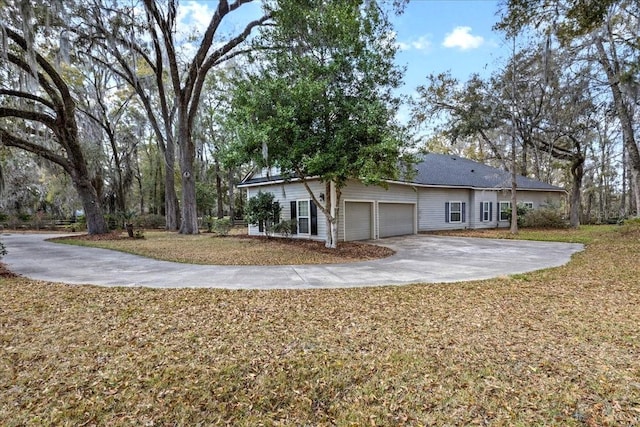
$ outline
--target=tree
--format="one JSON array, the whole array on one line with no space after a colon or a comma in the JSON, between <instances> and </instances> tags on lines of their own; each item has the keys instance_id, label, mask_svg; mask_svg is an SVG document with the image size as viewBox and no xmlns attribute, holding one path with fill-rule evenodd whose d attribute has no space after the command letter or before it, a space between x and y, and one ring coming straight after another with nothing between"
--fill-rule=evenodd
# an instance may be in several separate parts
<instances>
[{"instance_id":1,"label":"tree","mask_svg":"<svg viewBox=\"0 0 640 427\"><path fill-rule=\"evenodd\" d=\"M257 195L249 199L246 207L245 218L249 224L257 226L264 230L265 235L269 237L274 225L279 223L280 219L281 207L279 203L273 199L276 197L271 193L265 193L260 191Z\"/></svg>"},{"instance_id":2,"label":"tree","mask_svg":"<svg viewBox=\"0 0 640 427\"><path fill-rule=\"evenodd\" d=\"M400 84L401 72L392 64L396 48L389 36L392 32L386 14L376 2L356 0L319 2L302 0L280 0L279 9L273 11L274 26L265 31L263 43L281 48L263 53L258 71L237 85L232 104L232 112L237 124L238 139L236 149L261 167L277 167L283 175L300 179L314 203L325 215L328 228L326 247L336 248L337 243L338 218L341 190L350 179L360 179L366 184L379 184L397 177L408 140L394 120L399 101L390 92ZM325 201L319 200L308 185L308 177L318 177L325 185Z\"/></svg>"},{"instance_id":3,"label":"tree","mask_svg":"<svg viewBox=\"0 0 640 427\"><path fill-rule=\"evenodd\" d=\"M168 135L174 135L179 148L179 160L181 175L181 217L180 234L198 234L194 162L196 158L195 144L193 140L193 127L199 106L199 102L206 76L211 69L238 55L246 52L245 43L254 29L269 21L270 14L266 13L256 19L250 21L240 30L225 41L214 43L214 39L220 35L222 20L252 0L220 0L205 32L196 42L190 41L190 49L195 52L190 58L185 60L184 41L177 32L178 0L170 0L165 3L149 0L144 0L145 21L141 27L136 16L136 9L122 7L115 9L96 0L94 15L97 20L106 15L108 19L100 19L105 24L98 26L102 38L101 45L118 59L123 75L144 98L147 94L137 88L142 84L134 69L125 66L126 60L140 59L152 74L149 83L155 85L155 90L159 98L165 128L170 127L164 133L167 142L172 141ZM172 156L172 147L166 146L165 154ZM146 108L151 118L156 116L152 109ZM151 49L144 47L148 39ZM135 33L142 28L145 34ZM123 55L123 49L127 51L128 55ZM168 160L168 167L173 164Z\"/></svg>"},{"instance_id":4,"label":"tree","mask_svg":"<svg viewBox=\"0 0 640 427\"><path fill-rule=\"evenodd\" d=\"M637 89L640 79L638 73L640 66L640 37L636 31L640 20L640 6L637 1L625 0L605 0L597 2L584 0L572 1L547 2L543 0L508 0L506 11L497 28L512 32L519 31L524 28L537 29L543 37L556 36L564 49L580 52L585 61L599 66L604 77L609 89L613 107L621 128L622 138L632 178L636 206L640 206L640 154L634 122L634 109L637 104ZM640 209L636 210L640 216Z\"/></svg>"},{"instance_id":5,"label":"tree","mask_svg":"<svg viewBox=\"0 0 640 427\"><path fill-rule=\"evenodd\" d=\"M592 78L589 67L582 67L573 53L555 49L548 44L540 45L535 43L519 51L514 51L507 66L485 82L474 75L464 86L445 75L429 78L429 84L418 88L419 96L413 106L414 119L418 124L436 114L441 117L439 131L452 142L468 139L470 144L477 144L480 161L496 159L503 168L525 176L534 175L537 179L552 183L557 174L553 170L565 165L571 178L571 225L578 226L580 222L582 181L586 150L595 139L592 129L598 122L593 118L596 112L590 80ZM507 161L505 152L510 152L512 159Z\"/></svg>"},{"instance_id":6,"label":"tree","mask_svg":"<svg viewBox=\"0 0 640 427\"><path fill-rule=\"evenodd\" d=\"M93 234L107 233L108 229L103 216L102 207L87 161L76 116L76 103L62 70L55 62L55 50L50 50L47 45L36 41L42 34L43 27L35 24L37 20L29 4L18 13L16 5L10 3L5 13L22 20L22 28L11 25L4 15L0 25L0 34L3 60L0 64L2 76L0 80L0 143L30 152L60 166L70 177L81 200L87 221L88 233ZM58 62L65 59L64 45L58 49ZM57 33L65 45L64 33Z\"/></svg>"}]
</instances>

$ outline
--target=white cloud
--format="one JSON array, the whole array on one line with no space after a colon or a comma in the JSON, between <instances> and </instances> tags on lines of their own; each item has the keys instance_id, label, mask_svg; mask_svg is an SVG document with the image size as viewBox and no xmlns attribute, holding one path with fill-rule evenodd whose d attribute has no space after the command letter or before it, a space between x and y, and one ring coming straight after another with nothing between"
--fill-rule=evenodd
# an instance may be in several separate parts
<instances>
[{"instance_id":1,"label":"white cloud","mask_svg":"<svg viewBox=\"0 0 640 427\"><path fill-rule=\"evenodd\" d=\"M402 42L398 42L398 48L402 51L412 50L423 51L425 52L430 50L432 46L432 42L430 41L428 36L421 36L416 39L410 41Z\"/></svg>"},{"instance_id":2,"label":"white cloud","mask_svg":"<svg viewBox=\"0 0 640 427\"><path fill-rule=\"evenodd\" d=\"M470 33L473 28L466 26L461 26L454 28L454 30L446 35L442 45L448 48L457 48L464 50L474 49L480 47L484 42L484 38L480 36L475 36Z\"/></svg>"},{"instance_id":3,"label":"white cloud","mask_svg":"<svg viewBox=\"0 0 640 427\"><path fill-rule=\"evenodd\" d=\"M209 7L209 4L205 3L199 3L192 1L181 4L178 10L177 23L178 28L194 30L202 34L206 30L215 11L214 9Z\"/></svg>"}]
</instances>

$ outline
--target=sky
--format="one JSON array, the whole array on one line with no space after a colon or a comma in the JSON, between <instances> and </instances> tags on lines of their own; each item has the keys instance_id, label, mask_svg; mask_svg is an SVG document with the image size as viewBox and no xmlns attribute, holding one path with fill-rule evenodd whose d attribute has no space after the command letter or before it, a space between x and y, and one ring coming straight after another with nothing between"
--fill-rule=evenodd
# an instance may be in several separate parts
<instances>
[{"instance_id":1,"label":"sky","mask_svg":"<svg viewBox=\"0 0 640 427\"><path fill-rule=\"evenodd\" d=\"M488 0L411 0L402 15L393 18L393 22L399 49L396 59L398 65L406 67L404 85L399 92L404 95L415 96L417 86L427 83L427 75L448 72L461 82L465 82L474 72L485 78L502 66L509 53L509 46L502 34L491 29L499 19L498 14L500 6L498 1ZM409 113L408 107L403 107L399 113L400 121L407 122Z\"/></svg>"},{"instance_id":2,"label":"sky","mask_svg":"<svg viewBox=\"0 0 640 427\"><path fill-rule=\"evenodd\" d=\"M411 0L404 13L393 20L399 50L396 60L398 64L406 66L405 85L407 91L425 82L426 75L449 71L453 76L464 81L473 73L478 73L482 76L489 76L491 72L500 67L501 63L508 54L508 47L502 34L491 29L498 20L499 5L497 1L487 0Z\"/></svg>"},{"instance_id":3,"label":"sky","mask_svg":"<svg viewBox=\"0 0 640 427\"><path fill-rule=\"evenodd\" d=\"M395 60L398 65L406 68L404 84L398 93L411 96L415 94L418 86L425 83L427 75L450 71L453 76L464 82L475 72L486 78L494 71L501 67L509 53L509 47L501 33L493 31L492 28L497 21L500 7L499 0L410 0L403 14L392 18L399 50ZM197 1L182 1L180 5L181 15L178 19L187 27L202 29L206 27L218 2L214 0L201 0ZM229 15L228 30L236 32L243 27L251 16L259 16L260 10L260 1L244 6ZM400 112L402 122L407 119L408 109Z\"/></svg>"}]
</instances>

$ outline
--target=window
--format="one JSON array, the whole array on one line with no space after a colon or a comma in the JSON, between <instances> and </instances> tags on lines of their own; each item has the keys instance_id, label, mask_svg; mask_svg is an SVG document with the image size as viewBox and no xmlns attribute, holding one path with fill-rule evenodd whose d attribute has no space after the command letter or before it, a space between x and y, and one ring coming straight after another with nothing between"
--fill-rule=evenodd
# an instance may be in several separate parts
<instances>
[{"instance_id":1,"label":"window","mask_svg":"<svg viewBox=\"0 0 640 427\"><path fill-rule=\"evenodd\" d=\"M310 215L309 200L301 200L297 202L297 232L300 234L310 234Z\"/></svg>"},{"instance_id":2,"label":"window","mask_svg":"<svg viewBox=\"0 0 640 427\"><path fill-rule=\"evenodd\" d=\"M318 235L317 216L317 208L315 204L308 200L294 200L290 202L290 207L291 219L294 226L293 227L292 234L313 235Z\"/></svg>"},{"instance_id":3,"label":"window","mask_svg":"<svg viewBox=\"0 0 640 427\"><path fill-rule=\"evenodd\" d=\"M491 202L485 201L481 202L480 203L480 221L483 222L488 222L492 221L492 206Z\"/></svg>"},{"instance_id":4,"label":"window","mask_svg":"<svg viewBox=\"0 0 640 427\"><path fill-rule=\"evenodd\" d=\"M502 221L509 221L510 217L511 207L511 202L506 201L502 201L500 202L499 203L499 220Z\"/></svg>"},{"instance_id":5,"label":"window","mask_svg":"<svg viewBox=\"0 0 640 427\"><path fill-rule=\"evenodd\" d=\"M522 204L526 209L531 210L535 207L534 206L533 202L523 202Z\"/></svg>"},{"instance_id":6,"label":"window","mask_svg":"<svg viewBox=\"0 0 640 427\"><path fill-rule=\"evenodd\" d=\"M465 222L465 213L466 203L457 201L455 202L445 202L445 222L450 223L460 223Z\"/></svg>"}]
</instances>

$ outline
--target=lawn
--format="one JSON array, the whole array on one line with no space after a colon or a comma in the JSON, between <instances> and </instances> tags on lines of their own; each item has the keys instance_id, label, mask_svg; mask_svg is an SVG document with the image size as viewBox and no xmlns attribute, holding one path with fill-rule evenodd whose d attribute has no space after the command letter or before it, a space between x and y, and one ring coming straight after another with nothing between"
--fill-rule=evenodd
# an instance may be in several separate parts
<instances>
[{"instance_id":1,"label":"lawn","mask_svg":"<svg viewBox=\"0 0 640 427\"><path fill-rule=\"evenodd\" d=\"M82 287L39 282L18 278L0 278L0 425L402 425L566 425L573 426L639 425L640 417L640 229L587 228L562 232L563 238L589 242L586 249L564 267L511 277L466 283L336 290L284 291L173 290Z\"/></svg>"},{"instance_id":2,"label":"lawn","mask_svg":"<svg viewBox=\"0 0 640 427\"><path fill-rule=\"evenodd\" d=\"M143 239L134 239L126 237L126 233L117 233L104 236L92 236L82 235L54 240L63 243L90 246L122 251L161 260L198 264L221 265L279 265L302 264L327 264L353 262L383 258L394 254L391 249L369 244L354 242L342 243L337 250L324 248L324 242L304 239L267 238L242 235L219 236L205 233L197 235L181 235L173 232L155 231L146 231Z\"/></svg>"}]
</instances>

